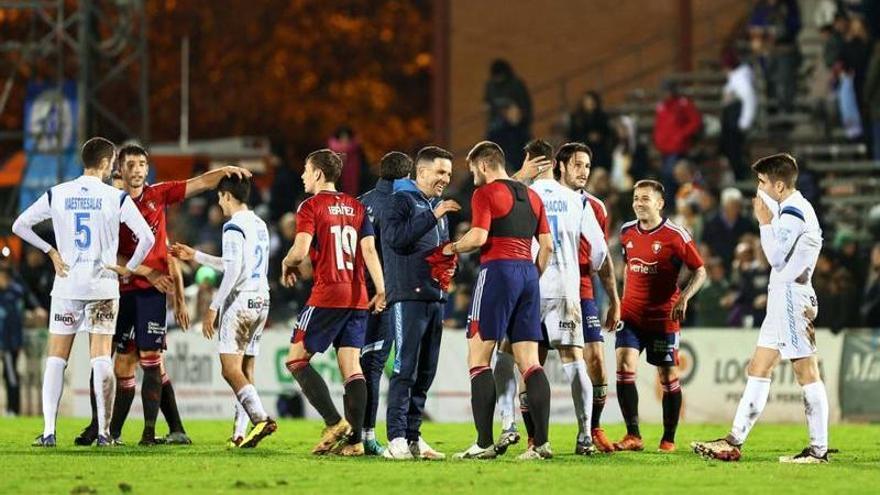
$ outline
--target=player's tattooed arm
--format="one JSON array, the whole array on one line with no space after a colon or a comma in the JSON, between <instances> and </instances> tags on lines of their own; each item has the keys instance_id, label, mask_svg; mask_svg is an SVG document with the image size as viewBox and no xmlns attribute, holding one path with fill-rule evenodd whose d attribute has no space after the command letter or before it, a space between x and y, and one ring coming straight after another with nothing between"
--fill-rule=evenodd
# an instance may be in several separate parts
<instances>
[{"instance_id":1,"label":"player's tattooed arm","mask_svg":"<svg viewBox=\"0 0 880 495\"><path fill-rule=\"evenodd\" d=\"M225 177L229 177L235 175L243 179L252 177L252 173L248 170L235 166L225 166L205 173L199 176L186 181L186 186L185 197L188 198L216 188L220 181Z\"/></svg>"},{"instance_id":2,"label":"player's tattooed arm","mask_svg":"<svg viewBox=\"0 0 880 495\"><path fill-rule=\"evenodd\" d=\"M701 266L694 271L685 289L681 293L679 298L672 310L670 316L672 320L682 322L686 316L687 306L689 301L702 286L707 278L707 272L705 266Z\"/></svg>"},{"instance_id":3,"label":"player's tattooed arm","mask_svg":"<svg viewBox=\"0 0 880 495\"><path fill-rule=\"evenodd\" d=\"M606 256L605 262L598 271L600 282L608 295L610 300L605 322L606 331L614 332L621 317L621 306L614 269L613 261L611 256Z\"/></svg>"},{"instance_id":4,"label":"player's tattooed arm","mask_svg":"<svg viewBox=\"0 0 880 495\"><path fill-rule=\"evenodd\" d=\"M299 232L296 236L293 245L285 257L282 262L282 275L281 282L283 286L288 288L293 287L300 275L299 268L308 255L308 251L312 241L312 235L305 232Z\"/></svg>"},{"instance_id":5,"label":"player's tattooed arm","mask_svg":"<svg viewBox=\"0 0 880 495\"><path fill-rule=\"evenodd\" d=\"M364 262L375 287L376 293L369 303L369 307L374 313L378 313L384 310L386 306L384 276L382 270L382 266L379 260L375 244L375 236L368 236L360 239L360 245L364 258Z\"/></svg>"}]
</instances>

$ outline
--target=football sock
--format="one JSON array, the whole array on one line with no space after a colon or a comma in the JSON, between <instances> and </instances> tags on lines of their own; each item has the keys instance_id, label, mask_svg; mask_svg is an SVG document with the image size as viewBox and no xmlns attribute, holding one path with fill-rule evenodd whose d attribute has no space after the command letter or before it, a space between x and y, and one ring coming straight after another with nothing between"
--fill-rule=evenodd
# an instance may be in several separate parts
<instances>
[{"instance_id":1,"label":"football sock","mask_svg":"<svg viewBox=\"0 0 880 495\"><path fill-rule=\"evenodd\" d=\"M250 418L236 395L235 408L234 423L233 436L232 434L233 439L238 438L244 438L247 432L247 427L250 421Z\"/></svg>"},{"instance_id":2,"label":"football sock","mask_svg":"<svg viewBox=\"0 0 880 495\"><path fill-rule=\"evenodd\" d=\"M520 409L526 429L527 435L529 439L534 439L534 422L531 415L528 404L528 395L526 391L522 391L519 395L520 405Z\"/></svg>"},{"instance_id":3,"label":"football sock","mask_svg":"<svg viewBox=\"0 0 880 495\"><path fill-rule=\"evenodd\" d=\"M638 417L638 393L635 381L635 372L617 371L617 391L619 404L626 426L628 435L640 436Z\"/></svg>"},{"instance_id":4,"label":"football sock","mask_svg":"<svg viewBox=\"0 0 880 495\"><path fill-rule=\"evenodd\" d=\"M472 411L478 435L477 444L480 448L488 448L493 445L493 422L496 390L491 368L487 366L479 366L470 369Z\"/></svg>"},{"instance_id":5,"label":"football sock","mask_svg":"<svg viewBox=\"0 0 880 495\"><path fill-rule=\"evenodd\" d=\"M286 365L309 402L317 411L321 416L327 426L333 425L339 422L342 418L338 412L333 402L326 384L323 379L309 364L309 359L287 361Z\"/></svg>"},{"instance_id":6,"label":"football sock","mask_svg":"<svg viewBox=\"0 0 880 495\"><path fill-rule=\"evenodd\" d=\"M582 359L561 365L569 382L578 423L578 441L582 442L590 440L590 430L593 393L592 384L587 375L586 364Z\"/></svg>"},{"instance_id":7,"label":"football sock","mask_svg":"<svg viewBox=\"0 0 880 495\"><path fill-rule=\"evenodd\" d=\"M88 429L97 433L98 429L97 413L97 409L95 393L94 384L94 373L90 371L89 386L90 399L91 419Z\"/></svg>"},{"instance_id":8,"label":"football sock","mask_svg":"<svg viewBox=\"0 0 880 495\"><path fill-rule=\"evenodd\" d=\"M158 414L162 388L161 367L160 369L161 358L158 354L154 356L141 358L140 362L143 373L143 379L141 393L145 425L143 436L147 438L151 438L155 437L155 427Z\"/></svg>"},{"instance_id":9,"label":"football sock","mask_svg":"<svg viewBox=\"0 0 880 495\"><path fill-rule=\"evenodd\" d=\"M367 388L365 413L363 423L365 428L375 428L380 396L380 383L385 364L380 358L383 354L382 349L378 349L373 351L368 352L361 357L361 365Z\"/></svg>"},{"instance_id":10,"label":"football sock","mask_svg":"<svg viewBox=\"0 0 880 495\"><path fill-rule=\"evenodd\" d=\"M668 383L662 385L663 393L662 400L663 418L664 432L661 440L674 443L676 431L679 421L682 403L682 393L679 379L674 379Z\"/></svg>"},{"instance_id":11,"label":"football sock","mask_svg":"<svg viewBox=\"0 0 880 495\"><path fill-rule=\"evenodd\" d=\"M766 405L769 395L771 382L770 378L765 378L749 376L742 396L737 408L731 431L728 437L728 442L738 445L742 445L746 440L752 428Z\"/></svg>"},{"instance_id":12,"label":"football sock","mask_svg":"<svg viewBox=\"0 0 880 495\"><path fill-rule=\"evenodd\" d=\"M91 365L96 393L95 397L96 401L96 411L98 423L98 431L99 435L108 435L108 415L107 411L112 407L113 399L113 364L110 356L100 356L91 359Z\"/></svg>"},{"instance_id":13,"label":"football sock","mask_svg":"<svg viewBox=\"0 0 880 495\"><path fill-rule=\"evenodd\" d=\"M366 382L363 374L358 373L351 376L344 382L344 395L343 400L346 419L351 426L352 430L349 440L349 444L355 444L362 441L362 434L364 417L366 404L367 388Z\"/></svg>"},{"instance_id":14,"label":"football sock","mask_svg":"<svg viewBox=\"0 0 880 495\"><path fill-rule=\"evenodd\" d=\"M248 384L236 392L236 396L253 424L256 424L267 419L268 417L259 397L256 389L253 384Z\"/></svg>"},{"instance_id":15,"label":"football sock","mask_svg":"<svg viewBox=\"0 0 880 495\"><path fill-rule=\"evenodd\" d=\"M827 453L828 447L828 435L829 407L826 389L822 381L818 381L813 383L803 386L803 391L805 410L811 445L814 455L821 457Z\"/></svg>"},{"instance_id":16,"label":"football sock","mask_svg":"<svg viewBox=\"0 0 880 495\"><path fill-rule=\"evenodd\" d=\"M534 365L523 373L523 377L528 394L529 408L531 414L534 421L535 432L534 437L535 446L541 446L548 442L548 436L550 409L550 389L549 382L543 369L540 365Z\"/></svg>"},{"instance_id":17,"label":"football sock","mask_svg":"<svg viewBox=\"0 0 880 495\"><path fill-rule=\"evenodd\" d=\"M135 396L136 386L136 379L134 375L129 377L118 377L116 384L116 392L110 424L110 434L112 438L117 439L121 438L121 431L126 419Z\"/></svg>"},{"instance_id":18,"label":"football sock","mask_svg":"<svg viewBox=\"0 0 880 495\"><path fill-rule=\"evenodd\" d=\"M67 362L62 358L53 356L49 356L46 361L42 389L42 405L44 421L43 437L55 434L56 418L59 404L63 390L64 372Z\"/></svg>"},{"instance_id":19,"label":"football sock","mask_svg":"<svg viewBox=\"0 0 880 495\"><path fill-rule=\"evenodd\" d=\"M374 428L364 428L363 431L363 437L364 441L371 440L375 440L377 439L376 435L375 430Z\"/></svg>"},{"instance_id":20,"label":"football sock","mask_svg":"<svg viewBox=\"0 0 880 495\"><path fill-rule=\"evenodd\" d=\"M160 409L169 427L169 431L173 433L185 433L180 416L173 387L169 377L163 373L162 376L162 385L160 403Z\"/></svg>"},{"instance_id":21,"label":"football sock","mask_svg":"<svg viewBox=\"0 0 880 495\"><path fill-rule=\"evenodd\" d=\"M502 430L508 430L515 422L515 407L516 379L514 371L515 363L512 355L499 351L496 354L496 361L493 373L495 383L497 399L497 406L499 410L501 418Z\"/></svg>"},{"instance_id":22,"label":"football sock","mask_svg":"<svg viewBox=\"0 0 880 495\"><path fill-rule=\"evenodd\" d=\"M591 419L591 429L599 428L601 415L604 409L607 397L607 383L593 386L593 403Z\"/></svg>"}]
</instances>

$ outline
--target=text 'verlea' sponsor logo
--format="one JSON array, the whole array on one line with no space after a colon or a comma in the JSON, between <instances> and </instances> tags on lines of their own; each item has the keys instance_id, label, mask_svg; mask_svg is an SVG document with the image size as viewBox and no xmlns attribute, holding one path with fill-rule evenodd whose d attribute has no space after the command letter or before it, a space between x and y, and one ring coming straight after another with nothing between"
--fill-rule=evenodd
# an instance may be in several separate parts
<instances>
[{"instance_id":1,"label":"text 'verlea' sponsor logo","mask_svg":"<svg viewBox=\"0 0 880 495\"><path fill-rule=\"evenodd\" d=\"M634 273L653 275L658 273L658 269L657 262L648 262L643 260L639 258L632 258L629 262L629 270Z\"/></svg>"}]
</instances>

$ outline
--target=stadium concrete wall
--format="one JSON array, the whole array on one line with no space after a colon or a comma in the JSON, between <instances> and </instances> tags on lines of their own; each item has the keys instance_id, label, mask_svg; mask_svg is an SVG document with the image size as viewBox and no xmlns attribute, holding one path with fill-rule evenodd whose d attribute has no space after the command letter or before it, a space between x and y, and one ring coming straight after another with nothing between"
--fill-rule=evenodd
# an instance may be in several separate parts
<instances>
[{"instance_id":1,"label":"stadium concrete wall","mask_svg":"<svg viewBox=\"0 0 880 495\"><path fill-rule=\"evenodd\" d=\"M680 351L684 397L683 418L690 423L726 423L731 419L746 380L746 367L757 338L756 330L687 329L683 332ZM170 336L167 357L168 372L173 380L183 418L232 418L234 397L221 377L215 344L202 338L198 325L188 333L175 332ZM880 355L877 338L853 333L845 347L845 337L820 330L817 334L821 368L828 391L832 422L842 419L842 403L853 403L862 408L860 419L877 418L877 381L880 377ZM472 419L469 400L470 390L465 359L467 351L464 331L449 331L444 333L438 372L426 405L428 415L435 421L468 422ZM280 394L298 391L284 365L289 343L289 330L277 327L264 332L256 368L257 386L270 413L276 414L276 400ZM782 363L775 373L769 402L761 422L800 422L804 421L801 390L788 363ZM78 338L69 366L61 414L80 416L89 416L88 382L89 368L86 339ZM661 393L654 369L643 362L637 375L640 394L640 417L647 422L661 422ZM574 423L574 410L559 362L552 352L547 368L553 391L552 421ZM313 358L313 364L329 383L331 391L340 406L343 389L334 354L330 352ZM609 375L609 401L602 419L606 422L622 422L614 391L614 359L613 338L605 346ZM133 406L133 418L141 415L139 396ZM306 416L317 418L317 413L307 405ZM857 395L841 400L841 393L846 391ZM384 417L385 401L380 404L380 418ZM383 390L387 388L387 380L383 380Z\"/></svg>"}]
</instances>

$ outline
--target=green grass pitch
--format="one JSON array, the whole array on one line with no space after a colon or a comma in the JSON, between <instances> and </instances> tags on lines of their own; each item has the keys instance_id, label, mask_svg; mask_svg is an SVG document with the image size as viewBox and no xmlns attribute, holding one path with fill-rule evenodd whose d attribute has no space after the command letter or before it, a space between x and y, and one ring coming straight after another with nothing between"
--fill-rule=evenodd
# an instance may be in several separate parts
<instances>
[{"instance_id":1,"label":"green grass pitch","mask_svg":"<svg viewBox=\"0 0 880 495\"><path fill-rule=\"evenodd\" d=\"M551 440L556 456L553 460L524 463L515 460L524 445L513 446L506 456L494 461L393 462L375 458L351 459L312 456L308 453L318 437L322 425L308 421L280 421L279 431L254 450L227 450L224 446L232 421L188 421L186 426L196 445L185 447L160 446L149 448L130 446L105 449L74 447L72 441L85 421L64 418L59 422L58 449L41 449L28 446L43 427L40 418L0 418L0 493L145 493L347 493L356 494L427 493L540 493L547 495L562 493L701 493L768 493L777 494L876 493L880 484L880 428L876 425L839 425L831 428L831 445L840 450L829 465L811 466L779 465L778 455L797 453L806 443L806 426L757 424L740 463L728 464L704 460L688 450L690 440L716 438L725 431L725 426L681 425L678 436L679 451L671 455L655 453L661 427L645 426L646 451L583 458L572 455L575 426L551 425ZM469 446L475 435L470 424L425 424L423 434L437 449L450 455ZM142 423L130 420L123 437L136 443ZM622 436L624 427L612 424L607 431L613 440Z\"/></svg>"}]
</instances>

